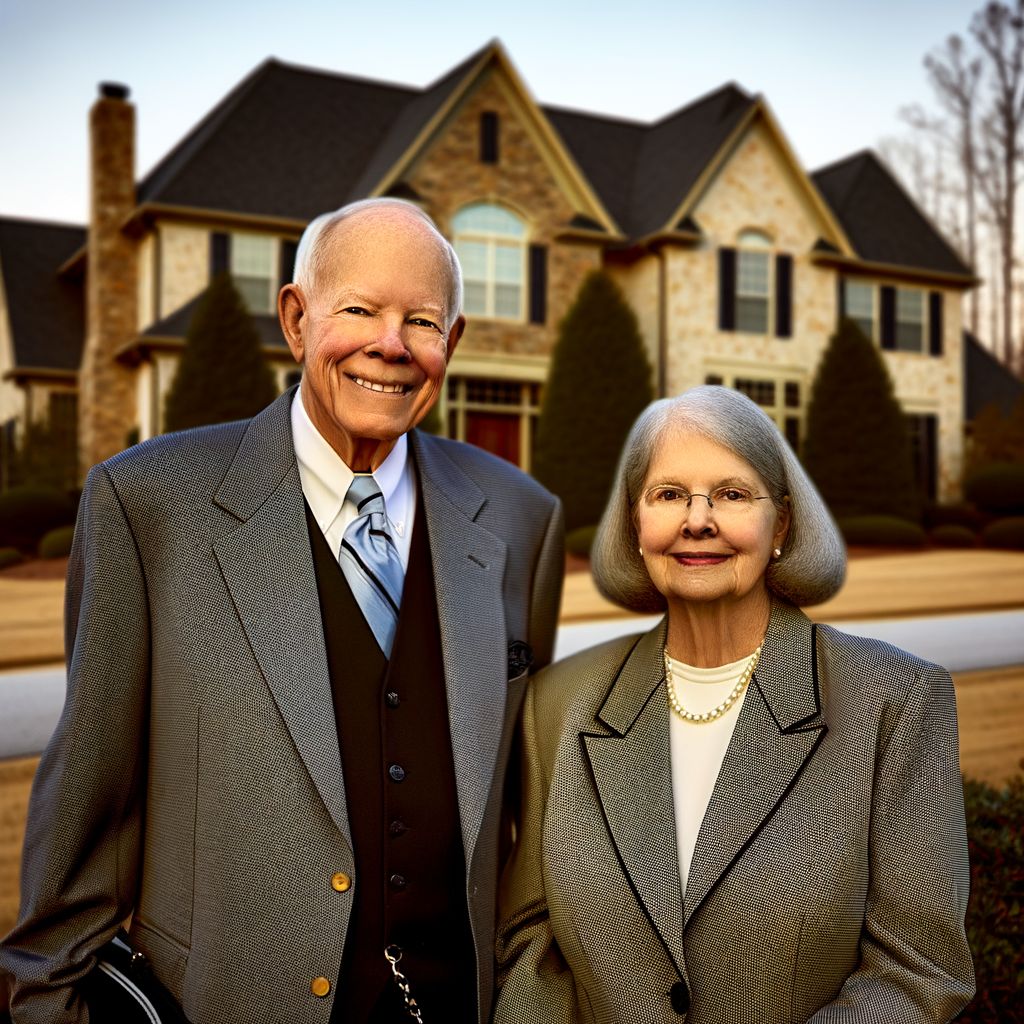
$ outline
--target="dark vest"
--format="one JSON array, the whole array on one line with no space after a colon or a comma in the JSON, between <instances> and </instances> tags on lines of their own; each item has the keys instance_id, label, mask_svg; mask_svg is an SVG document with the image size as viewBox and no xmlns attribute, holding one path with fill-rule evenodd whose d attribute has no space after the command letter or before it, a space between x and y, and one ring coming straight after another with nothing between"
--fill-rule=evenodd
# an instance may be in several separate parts
<instances>
[{"instance_id":1,"label":"dark vest","mask_svg":"<svg viewBox=\"0 0 1024 1024\"><path fill-rule=\"evenodd\" d=\"M476 962L466 898L466 869L461 833L433 570L423 506L418 503L395 643L390 662L384 658L339 566L308 507L307 518L320 601L356 866L356 881L349 893L353 906L330 1024L407 1024L410 1019L382 951L393 942L404 949L400 966L427 1021L472 1024L477 1021Z\"/></svg>"}]
</instances>

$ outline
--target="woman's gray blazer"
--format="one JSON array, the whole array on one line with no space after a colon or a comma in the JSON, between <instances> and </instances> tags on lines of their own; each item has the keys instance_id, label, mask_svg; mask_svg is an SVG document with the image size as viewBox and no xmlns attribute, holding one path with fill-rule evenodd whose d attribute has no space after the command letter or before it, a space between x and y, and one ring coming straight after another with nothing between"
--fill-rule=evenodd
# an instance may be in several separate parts
<instances>
[{"instance_id":1,"label":"woman's gray blazer","mask_svg":"<svg viewBox=\"0 0 1024 1024\"><path fill-rule=\"evenodd\" d=\"M663 680L664 622L646 635L615 640L545 669L531 683L524 710L521 832L499 896L497 1023L507 1024L679 1022L670 993L683 980L691 993L688 1024L781 1024L785 1022L938 1022L951 1020L974 994L973 967L963 925L969 878L954 692L948 672L888 645L812 624L798 609L778 603L697 840L684 897L680 890L670 765L669 712Z\"/></svg>"}]
</instances>

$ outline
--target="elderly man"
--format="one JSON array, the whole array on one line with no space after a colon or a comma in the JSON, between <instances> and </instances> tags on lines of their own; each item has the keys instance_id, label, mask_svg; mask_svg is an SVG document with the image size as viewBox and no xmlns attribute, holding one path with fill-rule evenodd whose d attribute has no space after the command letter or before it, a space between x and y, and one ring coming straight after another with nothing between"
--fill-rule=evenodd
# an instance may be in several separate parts
<instances>
[{"instance_id":1,"label":"elderly man","mask_svg":"<svg viewBox=\"0 0 1024 1024\"><path fill-rule=\"evenodd\" d=\"M300 245L295 280L279 296L282 328L304 371L303 382L253 419L154 439L93 468L83 496L69 573L67 612L69 682L65 710L36 775L26 836L20 921L0 948L0 965L14 976L14 1022L84 1021L94 956L131 914L130 942L193 1024L236 1022L394 1022L411 1019L407 996L428 1024L485 1021L491 1010L494 913L501 792L511 737L529 666L551 660L562 568L562 522L558 502L515 468L477 449L412 430L434 405L463 326L460 271L454 252L419 208L395 199L359 202L311 223Z\"/></svg>"}]
</instances>

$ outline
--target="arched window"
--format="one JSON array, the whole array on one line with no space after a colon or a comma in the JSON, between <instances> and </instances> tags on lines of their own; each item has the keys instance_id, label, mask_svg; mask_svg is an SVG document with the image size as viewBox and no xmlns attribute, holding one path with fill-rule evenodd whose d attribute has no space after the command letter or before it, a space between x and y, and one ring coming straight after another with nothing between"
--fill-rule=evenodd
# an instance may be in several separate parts
<instances>
[{"instance_id":1,"label":"arched window","mask_svg":"<svg viewBox=\"0 0 1024 1024\"><path fill-rule=\"evenodd\" d=\"M502 207L482 203L465 207L454 216L452 222L454 245L462 267L464 282L464 311L467 315L519 320L523 318L525 248L526 226L518 217Z\"/></svg>"}]
</instances>

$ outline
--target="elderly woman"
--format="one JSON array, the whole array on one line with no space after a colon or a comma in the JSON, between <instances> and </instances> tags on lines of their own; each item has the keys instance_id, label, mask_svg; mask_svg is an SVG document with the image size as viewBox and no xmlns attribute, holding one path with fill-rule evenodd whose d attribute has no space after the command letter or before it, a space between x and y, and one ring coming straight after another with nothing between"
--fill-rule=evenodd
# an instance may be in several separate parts
<instances>
[{"instance_id":1,"label":"elderly woman","mask_svg":"<svg viewBox=\"0 0 1024 1024\"><path fill-rule=\"evenodd\" d=\"M627 441L611 499L593 546L593 577L606 597L633 611L668 610L665 619L648 634L615 640L547 668L533 680L524 706L522 824L499 900L497 1023L688 1021L692 1024L951 1021L974 993L973 967L963 927L969 880L953 686L947 672L895 648L809 622L798 606L821 602L839 590L846 569L843 544L825 506L772 421L751 400L727 388L700 387L647 408Z\"/></svg>"}]
</instances>

